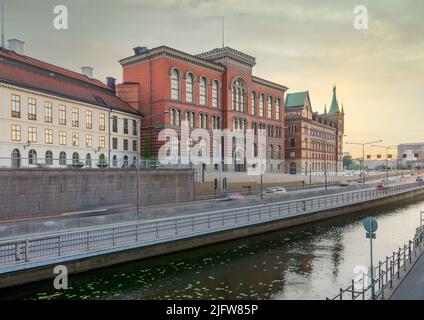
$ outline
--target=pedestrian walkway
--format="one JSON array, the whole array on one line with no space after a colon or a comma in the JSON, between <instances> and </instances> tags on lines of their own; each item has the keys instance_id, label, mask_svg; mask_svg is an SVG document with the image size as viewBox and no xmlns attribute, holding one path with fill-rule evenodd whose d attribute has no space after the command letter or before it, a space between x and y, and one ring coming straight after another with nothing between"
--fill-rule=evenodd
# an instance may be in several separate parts
<instances>
[{"instance_id":1,"label":"pedestrian walkway","mask_svg":"<svg viewBox=\"0 0 424 320\"><path fill-rule=\"evenodd\" d=\"M424 254L422 254L405 278L395 291L391 297L391 300L424 300Z\"/></svg>"}]
</instances>

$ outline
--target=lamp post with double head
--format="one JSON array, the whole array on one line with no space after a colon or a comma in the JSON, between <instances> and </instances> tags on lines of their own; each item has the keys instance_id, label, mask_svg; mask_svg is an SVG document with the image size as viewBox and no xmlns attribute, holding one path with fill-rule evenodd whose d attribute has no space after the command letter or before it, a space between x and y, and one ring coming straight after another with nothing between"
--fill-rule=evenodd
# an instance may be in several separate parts
<instances>
[{"instance_id":1,"label":"lamp post with double head","mask_svg":"<svg viewBox=\"0 0 424 320\"><path fill-rule=\"evenodd\" d=\"M353 145L358 145L362 146L362 156L363 154L362 163L362 177L363 185L365 185L365 146L367 145L371 145L375 143L379 143L383 141L382 139L374 141L366 142L346 142L346 144Z\"/></svg>"}]
</instances>

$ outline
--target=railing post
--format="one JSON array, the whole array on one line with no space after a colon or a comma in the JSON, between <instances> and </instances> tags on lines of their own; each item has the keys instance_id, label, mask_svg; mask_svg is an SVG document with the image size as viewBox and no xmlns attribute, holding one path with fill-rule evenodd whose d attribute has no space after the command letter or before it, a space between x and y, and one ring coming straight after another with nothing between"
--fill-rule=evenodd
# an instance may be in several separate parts
<instances>
[{"instance_id":1,"label":"railing post","mask_svg":"<svg viewBox=\"0 0 424 320\"><path fill-rule=\"evenodd\" d=\"M18 242L16 243L15 244L15 259L16 261L20 261L21 260L20 249L20 243Z\"/></svg>"},{"instance_id":2,"label":"railing post","mask_svg":"<svg viewBox=\"0 0 424 320\"><path fill-rule=\"evenodd\" d=\"M192 230L194 233L195 227L195 219L193 215L192 222Z\"/></svg>"},{"instance_id":3,"label":"railing post","mask_svg":"<svg viewBox=\"0 0 424 320\"><path fill-rule=\"evenodd\" d=\"M113 246L115 246L115 228L112 228L112 232Z\"/></svg>"},{"instance_id":4,"label":"railing post","mask_svg":"<svg viewBox=\"0 0 424 320\"><path fill-rule=\"evenodd\" d=\"M89 247L89 231L87 231L86 234L86 242L87 250L88 252L90 248Z\"/></svg>"},{"instance_id":5,"label":"railing post","mask_svg":"<svg viewBox=\"0 0 424 320\"><path fill-rule=\"evenodd\" d=\"M409 254L409 262L412 263L412 250L411 246L412 242L410 239L409 244L408 250Z\"/></svg>"},{"instance_id":6,"label":"railing post","mask_svg":"<svg viewBox=\"0 0 424 320\"><path fill-rule=\"evenodd\" d=\"M343 300L343 291L340 287L340 300Z\"/></svg>"},{"instance_id":7,"label":"railing post","mask_svg":"<svg viewBox=\"0 0 424 320\"><path fill-rule=\"evenodd\" d=\"M29 257L30 245L29 240L26 240L25 243L25 261L29 261L30 260Z\"/></svg>"},{"instance_id":8,"label":"railing post","mask_svg":"<svg viewBox=\"0 0 424 320\"><path fill-rule=\"evenodd\" d=\"M352 282L352 300L355 300L355 283L353 279Z\"/></svg>"},{"instance_id":9,"label":"railing post","mask_svg":"<svg viewBox=\"0 0 424 320\"><path fill-rule=\"evenodd\" d=\"M59 234L57 242L58 246L58 256L62 255L61 254L61 237Z\"/></svg>"},{"instance_id":10,"label":"railing post","mask_svg":"<svg viewBox=\"0 0 424 320\"><path fill-rule=\"evenodd\" d=\"M138 242L138 232L139 226L137 223L136 228L135 232L136 230L136 242Z\"/></svg>"}]
</instances>

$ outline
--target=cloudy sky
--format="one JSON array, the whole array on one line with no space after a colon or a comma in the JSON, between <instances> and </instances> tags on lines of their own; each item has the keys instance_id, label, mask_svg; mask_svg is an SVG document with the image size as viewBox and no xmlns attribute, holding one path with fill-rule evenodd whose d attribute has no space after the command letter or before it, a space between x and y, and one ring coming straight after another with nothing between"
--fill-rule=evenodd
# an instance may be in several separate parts
<instances>
[{"instance_id":1,"label":"cloudy sky","mask_svg":"<svg viewBox=\"0 0 424 320\"><path fill-rule=\"evenodd\" d=\"M225 44L256 57L257 61L254 71L256 75L288 86L290 92L309 90L314 110L322 112L324 105L330 103L332 86L337 84L339 102L344 104L346 116L346 141L364 141L383 139L386 146L406 142L424 142L424 37L424 0L360 0L109 0L4 0L6 9L6 38L17 38L25 41L25 54L78 71L83 64L94 67L95 77L103 80L109 75L121 79L121 69L118 60L131 54L134 46L154 47L163 44L194 54L221 46L221 17L225 16ZM69 30L56 31L53 26L53 9L57 4L65 5L69 11ZM357 30L353 27L354 9L356 5L364 5L368 8L369 30ZM358 149L346 145L344 149L358 155ZM374 154L381 153L380 149L369 149L368 153Z\"/></svg>"}]
</instances>

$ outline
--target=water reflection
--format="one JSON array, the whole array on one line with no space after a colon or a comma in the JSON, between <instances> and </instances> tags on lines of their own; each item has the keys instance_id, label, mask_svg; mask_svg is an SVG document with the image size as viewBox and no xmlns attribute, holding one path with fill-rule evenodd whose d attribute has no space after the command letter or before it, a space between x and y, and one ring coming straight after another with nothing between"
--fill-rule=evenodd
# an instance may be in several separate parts
<instances>
[{"instance_id":1,"label":"water reflection","mask_svg":"<svg viewBox=\"0 0 424 320\"><path fill-rule=\"evenodd\" d=\"M375 248L376 260L383 258L412 237L419 222L419 212L424 202L412 204L404 203L394 208L383 208L358 214L239 240L157 258L132 263L73 276L69 279L70 289L65 291L54 291L51 282L45 282L0 292L0 298L37 299L322 299L336 294L340 286L347 286L353 276L353 268L357 265L369 265L368 243L361 222L365 216L373 215L377 217L379 226Z\"/></svg>"}]
</instances>

